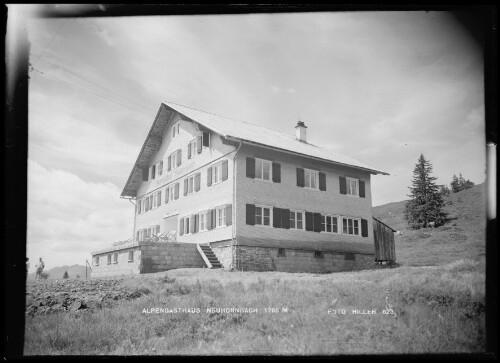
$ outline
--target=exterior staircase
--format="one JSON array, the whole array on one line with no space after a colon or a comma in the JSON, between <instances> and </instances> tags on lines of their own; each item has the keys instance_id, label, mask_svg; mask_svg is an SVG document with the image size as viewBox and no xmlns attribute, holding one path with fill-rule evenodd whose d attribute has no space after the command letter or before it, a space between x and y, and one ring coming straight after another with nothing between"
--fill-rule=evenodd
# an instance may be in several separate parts
<instances>
[{"instance_id":1,"label":"exterior staircase","mask_svg":"<svg viewBox=\"0 0 500 363\"><path fill-rule=\"evenodd\" d=\"M218 268L222 268L222 265L217 258L211 248L209 244L197 244L197 247L198 251L205 262L208 268L214 269Z\"/></svg>"}]
</instances>

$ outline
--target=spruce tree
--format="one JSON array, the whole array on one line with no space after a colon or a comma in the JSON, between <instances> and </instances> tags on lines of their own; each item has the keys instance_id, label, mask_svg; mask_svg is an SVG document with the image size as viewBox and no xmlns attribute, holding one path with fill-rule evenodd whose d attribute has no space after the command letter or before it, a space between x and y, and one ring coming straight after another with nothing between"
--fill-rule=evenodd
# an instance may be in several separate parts
<instances>
[{"instance_id":1,"label":"spruce tree","mask_svg":"<svg viewBox=\"0 0 500 363\"><path fill-rule=\"evenodd\" d=\"M452 193L458 193L456 192L460 191L460 185L459 180L455 174L454 174L452 178L452 182L450 184L451 189Z\"/></svg>"},{"instance_id":2,"label":"spruce tree","mask_svg":"<svg viewBox=\"0 0 500 363\"><path fill-rule=\"evenodd\" d=\"M63 279L68 279L69 277L68 273L66 270L63 276Z\"/></svg>"},{"instance_id":3,"label":"spruce tree","mask_svg":"<svg viewBox=\"0 0 500 363\"><path fill-rule=\"evenodd\" d=\"M445 221L446 215L443 210L444 204L444 200L439 188L435 182L437 178L431 175L433 167L431 163L421 154L415 167L413 173L412 187L409 187L411 193L408 195L411 199L407 202L405 210L405 217L410 227L416 229L430 226L431 221L436 226L442 225Z\"/></svg>"}]
</instances>

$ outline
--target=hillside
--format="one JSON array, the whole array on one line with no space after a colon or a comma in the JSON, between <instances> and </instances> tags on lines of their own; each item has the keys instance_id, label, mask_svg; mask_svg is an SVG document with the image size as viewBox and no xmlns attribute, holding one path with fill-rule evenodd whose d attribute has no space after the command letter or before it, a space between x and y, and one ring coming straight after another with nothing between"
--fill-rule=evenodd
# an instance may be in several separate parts
<instances>
[{"instance_id":1,"label":"hillside","mask_svg":"<svg viewBox=\"0 0 500 363\"><path fill-rule=\"evenodd\" d=\"M76 264L71 266L67 266L67 265L55 267L51 269L45 269L44 272L49 273L49 279L63 279L64 272L67 271L70 279L78 278L76 277L80 275L80 278L85 278L86 274L85 270L85 266ZM31 273L27 276L30 280L35 278L35 273ZM90 269L87 269L87 277L90 277Z\"/></svg>"},{"instance_id":2,"label":"hillside","mask_svg":"<svg viewBox=\"0 0 500 363\"><path fill-rule=\"evenodd\" d=\"M396 202L378 206L373 208L373 215L396 230L400 230L403 234L396 237L396 256L398 264L414 266L441 265L464 258L481 259L485 257L486 233L486 188L484 183L475 186L470 189L455 193L445 198L445 209L448 214L448 221L442 226L435 228L428 228L417 230L409 229L404 219L404 210L406 201Z\"/></svg>"}]
</instances>

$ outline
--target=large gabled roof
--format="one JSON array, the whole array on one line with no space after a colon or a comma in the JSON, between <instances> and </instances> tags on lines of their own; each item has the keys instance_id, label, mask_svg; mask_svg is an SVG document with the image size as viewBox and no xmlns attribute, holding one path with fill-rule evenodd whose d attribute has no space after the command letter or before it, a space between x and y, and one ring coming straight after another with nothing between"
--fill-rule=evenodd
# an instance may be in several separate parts
<instances>
[{"instance_id":1,"label":"large gabled roof","mask_svg":"<svg viewBox=\"0 0 500 363\"><path fill-rule=\"evenodd\" d=\"M344 155L330 151L312 144L298 141L294 135L242 121L232 119L169 102L164 102L161 107L146 139L136 162L123 191L121 196L134 196L142 177L140 168L146 167L149 161L161 140L162 133L168 123L171 113L175 111L187 118L220 135L229 140L263 146L338 164L358 168L374 174L388 174ZM163 112L167 112L168 116L160 117Z\"/></svg>"}]
</instances>

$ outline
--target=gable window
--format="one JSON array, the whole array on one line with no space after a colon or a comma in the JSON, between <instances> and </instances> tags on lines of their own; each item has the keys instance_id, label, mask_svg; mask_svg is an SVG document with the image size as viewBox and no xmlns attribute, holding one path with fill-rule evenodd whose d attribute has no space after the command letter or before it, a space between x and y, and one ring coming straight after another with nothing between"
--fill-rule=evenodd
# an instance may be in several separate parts
<instances>
[{"instance_id":1,"label":"gable window","mask_svg":"<svg viewBox=\"0 0 500 363\"><path fill-rule=\"evenodd\" d=\"M318 185L319 173L320 172L312 170L306 169L304 169L304 186L307 188L315 189L319 189Z\"/></svg>"},{"instance_id":2,"label":"gable window","mask_svg":"<svg viewBox=\"0 0 500 363\"><path fill-rule=\"evenodd\" d=\"M304 212L300 211L290 211L290 228L293 229L304 229Z\"/></svg>"},{"instance_id":3,"label":"gable window","mask_svg":"<svg viewBox=\"0 0 500 363\"><path fill-rule=\"evenodd\" d=\"M156 172L155 174L156 169L156 165L154 165L150 168L151 170L151 179L155 179L155 176Z\"/></svg>"},{"instance_id":4,"label":"gable window","mask_svg":"<svg viewBox=\"0 0 500 363\"><path fill-rule=\"evenodd\" d=\"M355 235L359 236L360 234L360 219L353 218L343 217L342 233L344 234Z\"/></svg>"},{"instance_id":5,"label":"gable window","mask_svg":"<svg viewBox=\"0 0 500 363\"><path fill-rule=\"evenodd\" d=\"M95 266L99 266L99 256L96 256L95 259Z\"/></svg>"},{"instance_id":6,"label":"gable window","mask_svg":"<svg viewBox=\"0 0 500 363\"><path fill-rule=\"evenodd\" d=\"M221 206L221 207L216 208L216 228L218 227L222 227L226 225L226 208L225 206Z\"/></svg>"},{"instance_id":7,"label":"gable window","mask_svg":"<svg viewBox=\"0 0 500 363\"><path fill-rule=\"evenodd\" d=\"M261 159L255 159L255 178L258 179L266 180L270 181L272 178L272 162L270 161L265 160Z\"/></svg>"},{"instance_id":8,"label":"gable window","mask_svg":"<svg viewBox=\"0 0 500 363\"><path fill-rule=\"evenodd\" d=\"M188 143L188 159L195 157L198 154L202 152L202 136L199 136L197 137Z\"/></svg>"},{"instance_id":9,"label":"gable window","mask_svg":"<svg viewBox=\"0 0 500 363\"><path fill-rule=\"evenodd\" d=\"M272 220L271 213L272 207L264 206L260 206L256 205L255 208L255 225L271 226L272 224Z\"/></svg>"},{"instance_id":10,"label":"gable window","mask_svg":"<svg viewBox=\"0 0 500 363\"><path fill-rule=\"evenodd\" d=\"M128 262L133 262L133 257L134 253L133 251L129 251L128 256Z\"/></svg>"},{"instance_id":11,"label":"gable window","mask_svg":"<svg viewBox=\"0 0 500 363\"><path fill-rule=\"evenodd\" d=\"M163 169L163 161L161 161L156 164L157 176L162 175Z\"/></svg>"},{"instance_id":12,"label":"gable window","mask_svg":"<svg viewBox=\"0 0 500 363\"><path fill-rule=\"evenodd\" d=\"M118 253L114 253L113 256L113 263L116 264L118 263Z\"/></svg>"},{"instance_id":13,"label":"gable window","mask_svg":"<svg viewBox=\"0 0 500 363\"><path fill-rule=\"evenodd\" d=\"M172 137L176 137L177 134L178 136L180 129L180 122L177 122L172 128Z\"/></svg>"},{"instance_id":14,"label":"gable window","mask_svg":"<svg viewBox=\"0 0 500 363\"><path fill-rule=\"evenodd\" d=\"M110 265L111 263L111 255L109 255L111 254L107 255L107 264Z\"/></svg>"},{"instance_id":15,"label":"gable window","mask_svg":"<svg viewBox=\"0 0 500 363\"><path fill-rule=\"evenodd\" d=\"M225 159L207 168L207 186L211 186L215 184L219 183L228 179L228 161L229 160Z\"/></svg>"},{"instance_id":16,"label":"gable window","mask_svg":"<svg viewBox=\"0 0 500 363\"><path fill-rule=\"evenodd\" d=\"M359 187L358 179L357 179L346 177L346 194L349 195L355 196L359 196L359 190L358 185Z\"/></svg>"}]
</instances>

